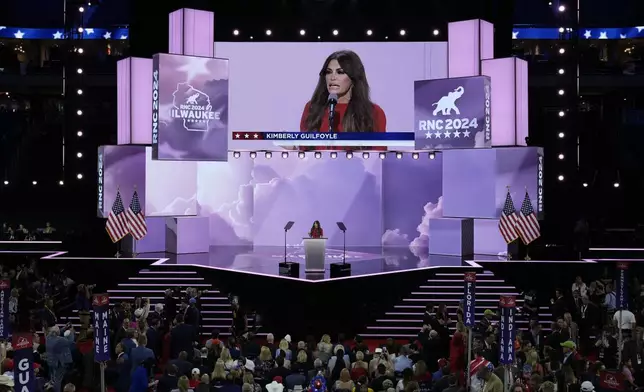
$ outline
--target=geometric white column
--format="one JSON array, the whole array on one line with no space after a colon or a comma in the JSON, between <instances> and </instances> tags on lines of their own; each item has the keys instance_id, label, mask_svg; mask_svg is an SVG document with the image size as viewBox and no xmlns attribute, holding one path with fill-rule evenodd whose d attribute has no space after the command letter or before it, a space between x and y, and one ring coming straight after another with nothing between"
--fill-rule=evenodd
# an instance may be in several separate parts
<instances>
[{"instance_id":1,"label":"geometric white column","mask_svg":"<svg viewBox=\"0 0 644 392\"><path fill-rule=\"evenodd\" d=\"M494 27L491 23L478 19L448 23L448 77L451 78L477 76L481 75L481 60L492 59L494 55Z\"/></svg>"},{"instance_id":2,"label":"geometric white column","mask_svg":"<svg viewBox=\"0 0 644 392\"><path fill-rule=\"evenodd\" d=\"M180 9L169 14L169 53L190 56L214 57L214 14L213 12L190 9Z\"/></svg>"},{"instance_id":3,"label":"geometric white column","mask_svg":"<svg viewBox=\"0 0 644 392\"><path fill-rule=\"evenodd\" d=\"M152 59L130 57L117 61L117 141L118 145L138 144L142 145L151 144L152 138Z\"/></svg>"}]
</instances>

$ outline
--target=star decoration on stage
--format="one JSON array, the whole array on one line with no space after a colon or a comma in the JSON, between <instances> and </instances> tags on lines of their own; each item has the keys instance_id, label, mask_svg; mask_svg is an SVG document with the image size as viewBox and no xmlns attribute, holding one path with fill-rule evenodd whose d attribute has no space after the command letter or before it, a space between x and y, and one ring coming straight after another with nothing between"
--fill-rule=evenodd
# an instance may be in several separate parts
<instances>
[{"instance_id":1,"label":"star decoration on stage","mask_svg":"<svg viewBox=\"0 0 644 392\"><path fill-rule=\"evenodd\" d=\"M103 36L103 38L107 40L107 39L111 39L111 32L106 32Z\"/></svg>"},{"instance_id":2,"label":"star decoration on stage","mask_svg":"<svg viewBox=\"0 0 644 392\"><path fill-rule=\"evenodd\" d=\"M125 35L121 35L120 39L123 40L127 39L127 36Z\"/></svg>"},{"instance_id":3,"label":"star decoration on stage","mask_svg":"<svg viewBox=\"0 0 644 392\"><path fill-rule=\"evenodd\" d=\"M583 38L590 39L591 37L591 32L590 30L586 30L583 36L585 37Z\"/></svg>"},{"instance_id":4,"label":"star decoration on stage","mask_svg":"<svg viewBox=\"0 0 644 392\"><path fill-rule=\"evenodd\" d=\"M259 140L261 136L257 133L241 132L233 132L233 139L240 140L251 140L255 139Z\"/></svg>"},{"instance_id":5,"label":"star decoration on stage","mask_svg":"<svg viewBox=\"0 0 644 392\"><path fill-rule=\"evenodd\" d=\"M639 34L640 32L641 34L642 30L644 30L644 26L637 26L635 27L637 30Z\"/></svg>"},{"instance_id":6,"label":"star decoration on stage","mask_svg":"<svg viewBox=\"0 0 644 392\"><path fill-rule=\"evenodd\" d=\"M60 31L56 31L53 35L53 39L62 39L62 33Z\"/></svg>"},{"instance_id":7,"label":"star decoration on stage","mask_svg":"<svg viewBox=\"0 0 644 392\"><path fill-rule=\"evenodd\" d=\"M88 35L90 35L94 34L94 28L87 28L83 31Z\"/></svg>"},{"instance_id":8,"label":"star decoration on stage","mask_svg":"<svg viewBox=\"0 0 644 392\"><path fill-rule=\"evenodd\" d=\"M599 40L600 39L608 39L607 34L607 32L603 31L604 32L600 32Z\"/></svg>"},{"instance_id":9,"label":"star decoration on stage","mask_svg":"<svg viewBox=\"0 0 644 392\"><path fill-rule=\"evenodd\" d=\"M0 26L0 30L3 30L8 28L5 26Z\"/></svg>"},{"instance_id":10,"label":"star decoration on stage","mask_svg":"<svg viewBox=\"0 0 644 392\"><path fill-rule=\"evenodd\" d=\"M183 65L176 70L187 74L187 81L189 82L201 75L210 75L211 73L207 66L211 59L209 58L194 57L190 59L190 62Z\"/></svg>"},{"instance_id":11,"label":"star decoration on stage","mask_svg":"<svg viewBox=\"0 0 644 392\"><path fill-rule=\"evenodd\" d=\"M24 33L22 31L18 30L15 34L14 32L14 37L17 39L23 39Z\"/></svg>"},{"instance_id":12,"label":"star decoration on stage","mask_svg":"<svg viewBox=\"0 0 644 392\"><path fill-rule=\"evenodd\" d=\"M519 34L519 32L517 31L513 31L512 34L512 39L517 39Z\"/></svg>"},{"instance_id":13,"label":"star decoration on stage","mask_svg":"<svg viewBox=\"0 0 644 392\"><path fill-rule=\"evenodd\" d=\"M620 39L625 39L628 37L624 34L620 34Z\"/></svg>"},{"instance_id":14,"label":"star decoration on stage","mask_svg":"<svg viewBox=\"0 0 644 392\"><path fill-rule=\"evenodd\" d=\"M453 138L462 138L460 137L466 138L470 137L471 132L466 130L462 131L456 130L451 132L449 131L442 132L438 131L434 132L428 131L424 134L426 139L430 139Z\"/></svg>"}]
</instances>

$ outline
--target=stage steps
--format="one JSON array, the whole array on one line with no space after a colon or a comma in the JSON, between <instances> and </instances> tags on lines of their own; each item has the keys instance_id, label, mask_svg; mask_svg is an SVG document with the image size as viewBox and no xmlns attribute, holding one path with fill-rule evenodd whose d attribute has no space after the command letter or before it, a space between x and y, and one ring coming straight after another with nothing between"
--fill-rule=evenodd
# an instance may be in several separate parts
<instances>
[{"instance_id":1,"label":"stage steps","mask_svg":"<svg viewBox=\"0 0 644 392\"><path fill-rule=\"evenodd\" d=\"M455 269L445 268L440 268L436 274L425 283L414 289L390 309L366 326L366 330L360 335L366 338L386 339L384 338L407 339L416 337L423 324L423 315L427 304L431 303L437 306L442 303L446 304L451 318L454 322L450 326L453 330L456 317L456 310L464 292L464 274ZM501 295L516 295L518 307L522 305L522 297L516 288L495 276L491 271L477 272L476 293L476 319L479 320L483 317L483 313L486 309L497 310L499 300ZM544 330L550 330L551 315L549 307L541 307L540 312L540 321ZM518 317L518 327L526 329L528 321Z\"/></svg>"},{"instance_id":2,"label":"stage steps","mask_svg":"<svg viewBox=\"0 0 644 392\"><path fill-rule=\"evenodd\" d=\"M201 326L200 335L209 336L214 329L219 329L222 335L227 336L232 322L232 312L227 295L220 292L203 278L196 268L167 265L140 270L136 276L130 277L115 288L106 290L110 297L110 304L126 301L132 303L136 297L150 298L152 308L158 303L163 303L165 289L180 287L184 294L187 287L191 287L201 290L208 290L201 296ZM79 318L76 309L65 312L60 318L60 323L72 322L74 326L79 326ZM248 324L253 324L251 319Z\"/></svg>"}]
</instances>

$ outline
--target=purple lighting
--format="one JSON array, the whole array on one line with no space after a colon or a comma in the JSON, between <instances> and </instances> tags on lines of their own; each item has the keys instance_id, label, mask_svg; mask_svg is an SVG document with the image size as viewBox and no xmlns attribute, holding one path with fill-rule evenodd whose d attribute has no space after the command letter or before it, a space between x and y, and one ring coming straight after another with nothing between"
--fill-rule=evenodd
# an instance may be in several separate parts
<instances>
[{"instance_id":1,"label":"purple lighting","mask_svg":"<svg viewBox=\"0 0 644 392\"><path fill-rule=\"evenodd\" d=\"M180 9L171 13L169 17L169 53L190 56L214 57L214 13L210 12L190 9Z\"/></svg>"},{"instance_id":2,"label":"purple lighting","mask_svg":"<svg viewBox=\"0 0 644 392\"><path fill-rule=\"evenodd\" d=\"M461 77L477 76L481 75L481 60L492 59L494 50L493 43L494 27L491 23L478 19L465 21L448 23L448 65L449 69L448 73L450 78Z\"/></svg>"}]
</instances>

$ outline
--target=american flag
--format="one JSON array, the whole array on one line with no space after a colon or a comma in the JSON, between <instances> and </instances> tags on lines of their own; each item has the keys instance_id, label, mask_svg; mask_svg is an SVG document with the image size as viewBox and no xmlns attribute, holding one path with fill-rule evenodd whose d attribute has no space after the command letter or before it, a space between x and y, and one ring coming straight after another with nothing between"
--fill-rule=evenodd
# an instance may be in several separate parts
<instances>
[{"instance_id":1,"label":"american flag","mask_svg":"<svg viewBox=\"0 0 644 392\"><path fill-rule=\"evenodd\" d=\"M540 237L540 226L536 215L532 206L530 198L527 191L526 192L517 221L517 228L520 236L524 244L528 245L535 240Z\"/></svg>"},{"instance_id":2,"label":"american flag","mask_svg":"<svg viewBox=\"0 0 644 392\"><path fill-rule=\"evenodd\" d=\"M142 239L147 233L147 227L144 214L141 207L137 191L135 190L128 210L127 211L127 222L128 230L136 240Z\"/></svg>"},{"instance_id":3,"label":"american flag","mask_svg":"<svg viewBox=\"0 0 644 392\"><path fill-rule=\"evenodd\" d=\"M509 190L508 190L504 206L498 226L501 234L506 242L508 244L514 241L519 238L519 234L516 226L518 218Z\"/></svg>"},{"instance_id":4,"label":"american flag","mask_svg":"<svg viewBox=\"0 0 644 392\"><path fill-rule=\"evenodd\" d=\"M128 234L127 220L121 196L119 191L117 191L117 195L111 210L108 215L106 225L106 229L113 243L118 242Z\"/></svg>"}]
</instances>

